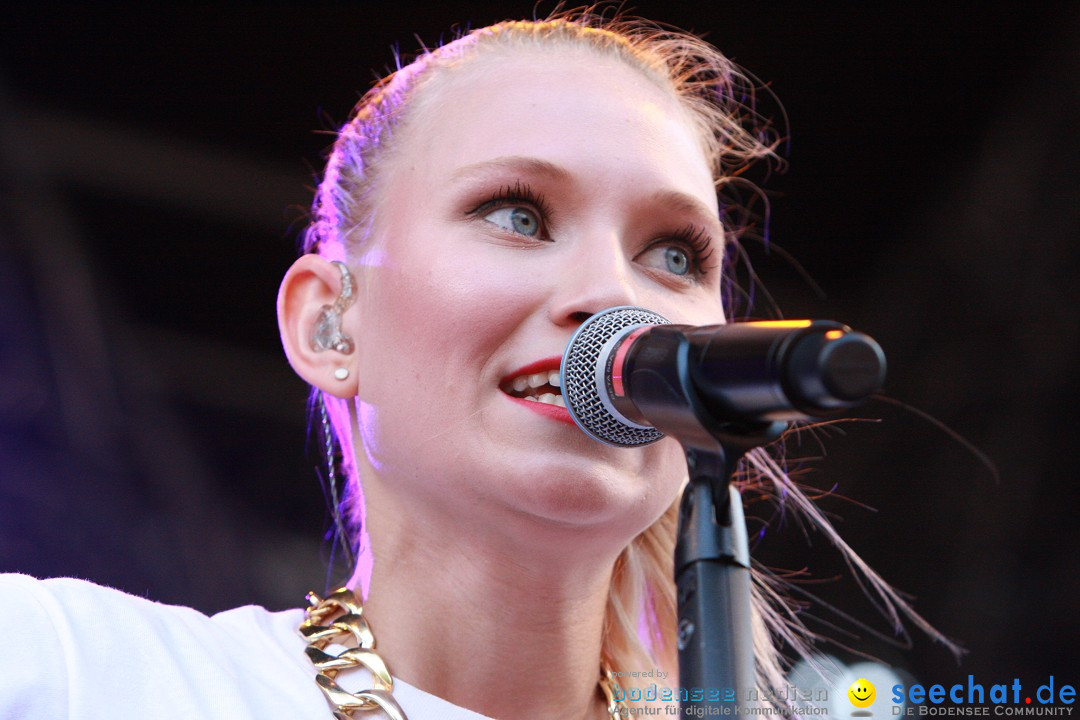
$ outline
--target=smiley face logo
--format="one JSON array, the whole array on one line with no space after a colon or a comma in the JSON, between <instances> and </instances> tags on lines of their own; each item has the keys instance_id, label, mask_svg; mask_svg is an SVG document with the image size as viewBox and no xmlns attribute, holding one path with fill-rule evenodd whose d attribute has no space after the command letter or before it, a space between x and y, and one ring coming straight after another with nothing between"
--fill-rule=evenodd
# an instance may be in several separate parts
<instances>
[{"instance_id":1,"label":"smiley face logo","mask_svg":"<svg viewBox=\"0 0 1080 720\"><path fill-rule=\"evenodd\" d=\"M873 684L864 678L860 678L851 685L848 690L848 697L853 706L860 708L866 708L873 704L876 697L876 690Z\"/></svg>"}]
</instances>

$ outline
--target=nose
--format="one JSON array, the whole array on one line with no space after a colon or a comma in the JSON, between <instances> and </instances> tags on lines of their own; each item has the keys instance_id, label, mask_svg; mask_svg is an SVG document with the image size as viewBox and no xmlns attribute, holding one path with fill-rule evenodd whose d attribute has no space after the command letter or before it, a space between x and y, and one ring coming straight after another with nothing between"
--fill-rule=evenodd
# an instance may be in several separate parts
<instances>
[{"instance_id":1,"label":"nose","mask_svg":"<svg viewBox=\"0 0 1080 720\"><path fill-rule=\"evenodd\" d=\"M610 307L638 304L638 293L635 285L632 261L617 234L611 232L609 235L597 236L576 244L575 252L570 254L565 267L561 268L556 281L550 306L551 320L557 325L575 328L594 314Z\"/></svg>"}]
</instances>

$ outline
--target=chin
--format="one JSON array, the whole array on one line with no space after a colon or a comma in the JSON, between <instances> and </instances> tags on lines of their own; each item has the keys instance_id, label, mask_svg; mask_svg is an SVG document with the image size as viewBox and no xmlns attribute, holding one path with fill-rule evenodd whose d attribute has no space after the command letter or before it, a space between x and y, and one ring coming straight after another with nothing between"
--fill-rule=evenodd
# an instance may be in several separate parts
<instances>
[{"instance_id":1,"label":"chin","mask_svg":"<svg viewBox=\"0 0 1080 720\"><path fill-rule=\"evenodd\" d=\"M552 472L550 468L537 473L524 491L515 498L515 505L522 511L558 527L574 529L579 531L587 529L605 529L625 538L626 543L643 530L665 511L673 498L661 498L656 487L638 475L629 475L611 468L599 468L594 464L586 470Z\"/></svg>"}]
</instances>

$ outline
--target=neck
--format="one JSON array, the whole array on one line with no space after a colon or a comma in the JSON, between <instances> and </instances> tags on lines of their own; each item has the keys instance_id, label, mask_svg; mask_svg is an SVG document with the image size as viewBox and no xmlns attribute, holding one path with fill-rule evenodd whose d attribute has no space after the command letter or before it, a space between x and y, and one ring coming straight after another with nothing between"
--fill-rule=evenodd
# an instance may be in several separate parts
<instances>
[{"instance_id":1,"label":"neck","mask_svg":"<svg viewBox=\"0 0 1080 720\"><path fill-rule=\"evenodd\" d=\"M396 677L460 706L497 718L606 718L598 683L606 602L617 547L603 552L604 542L583 545L581 534L574 535L572 549L566 528L545 527L540 520L526 547L512 536L494 531L495 523L481 527L429 516L424 523L409 521L406 533L399 519L411 517L379 498L380 513L368 513L368 533L376 556L365 611L378 640L379 651Z\"/></svg>"}]
</instances>

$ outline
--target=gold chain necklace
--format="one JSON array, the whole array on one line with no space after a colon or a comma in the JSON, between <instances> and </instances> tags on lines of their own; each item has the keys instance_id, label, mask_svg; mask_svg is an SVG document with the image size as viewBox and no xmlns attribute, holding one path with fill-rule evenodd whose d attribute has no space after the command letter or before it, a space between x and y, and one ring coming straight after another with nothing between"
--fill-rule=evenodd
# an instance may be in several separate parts
<instances>
[{"instance_id":1,"label":"gold chain necklace","mask_svg":"<svg viewBox=\"0 0 1080 720\"><path fill-rule=\"evenodd\" d=\"M326 697L336 720L356 720L354 713L384 712L392 720L409 720L393 696L393 680L384 661L375 651L375 638L367 621L363 616L363 606L358 597L348 588L341 588L324 598L311 591L306 597L309 605L305 610L305 621L299 626L299 633L309 642L304 652L317 670L316 683ZM599 685L607 702L606 711L612 720L625 720L629 714L624 702L615 700L611 686L613 677L611 670L602 666ZM363 668L371 673L375 687L357 692L346 691L337 684L336 677L341 670ZM336 655L324 652L329 644L343 645L346 649Z\"/></svg>"}]
</instances>

